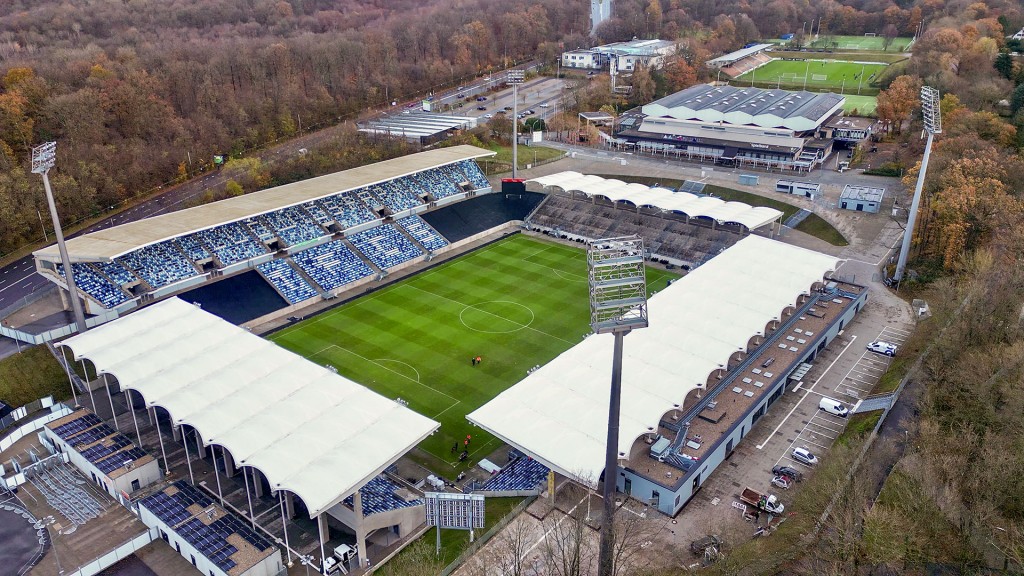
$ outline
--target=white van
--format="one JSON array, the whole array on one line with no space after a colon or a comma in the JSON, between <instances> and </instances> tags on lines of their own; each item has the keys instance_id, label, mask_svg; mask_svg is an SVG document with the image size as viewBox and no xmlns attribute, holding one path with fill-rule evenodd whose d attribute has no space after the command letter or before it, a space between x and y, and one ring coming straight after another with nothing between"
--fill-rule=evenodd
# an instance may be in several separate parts
<instances>
[{"instance_id":1,"label":"white van","mask_svg":"<svg viewBox=\"0 0 1024 576\"><path fill-rule=\"evenodd\" d=\"M847 417L849 411L843 404L836 400L823 396L819 402L819 409L840 417Z\"/></svg>"}]
</instances>

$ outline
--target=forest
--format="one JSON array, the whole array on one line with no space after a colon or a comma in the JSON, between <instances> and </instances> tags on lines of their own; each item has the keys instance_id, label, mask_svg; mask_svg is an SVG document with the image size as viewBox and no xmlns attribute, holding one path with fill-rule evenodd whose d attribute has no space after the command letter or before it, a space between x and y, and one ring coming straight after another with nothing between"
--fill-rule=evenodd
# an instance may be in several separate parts
<instances>
[{"instance_id":1,"label":"forest","mask_svg":"<svg viewBox=\"0 0 1024 576\"><path fill-rule=\"evenodd\" d=\"M724 574L922 574L935 565L965 574L1024 565L1024 329L1024 231L1017 224L1024 215L1024 69L1020 44L1005 37L1024 27L1022 4L1015 0L616 0L614 17L588 37L588 3L581 0L334 0L213 0L206 2L131 0L0 0L0 255L42 240L38 210L46 210L40 184L27 169L31 145L49 140L59 141L58 167L50 174L64 221L78 222L206 170L213 154L226 153L236 159L232 169L249 172L238 193L409 152L405 143L367 142L351 129L354 119L393 100L415 98L504 65L534 59L552 63L561 49L640 37L674 38L683 46L682 62L645 80L637 100L687 86L704 78L703 59L758 39L801 30L804 23L819 18L827 34L911 34L923 23L910 60L885 78L877 109L884 139L906 143L895 162L906 168L905 184L912 188L923 148L917 90L924 83L942 91L943 130L933 149L907 283L900 295L927 300L934 314L920 325L913 350L922 360L906 374L921 390L916 419L902 423L908 438L881 491L856 481L829 486L847 495L815 538L796 534L790 547L759 556L757 564L722 563L712 570ZM244 157L270 144L313 129L342 124L339 138L312 154L268 171ZM607 104L607 80L598 79L566 101L570 110Z\"/></svg>"}]
</instances>

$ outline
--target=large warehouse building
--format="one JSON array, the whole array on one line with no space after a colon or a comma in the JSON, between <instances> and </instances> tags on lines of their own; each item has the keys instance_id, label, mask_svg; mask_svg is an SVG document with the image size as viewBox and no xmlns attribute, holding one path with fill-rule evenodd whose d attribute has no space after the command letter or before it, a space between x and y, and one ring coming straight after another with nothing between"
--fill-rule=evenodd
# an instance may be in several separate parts
<instances>
[{"instance_id":1,"label":"large warehouse building","mask_svg":"<svg viewBox=\"0 0 1024 576\"><path fill-rule=\"evenodd\" d=\"M617 489L670 515L677 514L773 404L784 394L787 382L806 373L806 366L846 327L868 299L866 288L827 279L840 263L839 259L751 234L654 296L649 303L650 327L627 337L623 362ZM597 335L584 340L471 414L466 418L567 478L595 488L601 483L604 464L613 339Z\"/></svg>"},{"instance_id":2,"label":"large warehouse building","mask_svg":"<svg viewBox=\"0 0 1024 576\"><path fill-rule=\"evenodd\" d=\"M842 115L845 97L832 93L821 93L699 84L648 104L625 114L619 122L615 144L620 147L634 147L641 150L720 164L806 172L818 165L832 152L833 139L824 137L823 125Z\"/></svg>"}]
</instances>

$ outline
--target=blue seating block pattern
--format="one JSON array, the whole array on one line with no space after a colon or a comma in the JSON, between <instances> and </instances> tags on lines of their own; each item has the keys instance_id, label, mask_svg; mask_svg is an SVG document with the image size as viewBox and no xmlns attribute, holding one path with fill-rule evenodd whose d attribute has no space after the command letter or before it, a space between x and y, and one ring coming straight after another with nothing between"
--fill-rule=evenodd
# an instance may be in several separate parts
<instances>
[{"instance_id":1,"label":"blue seating block pattern","mask_svg":"<svg viewBox=\"0 0 1024 576\"><path fill-rule=\"evenodd\" d=\"M422 498L407 502L393 493L400 487L382 474L370 480L367 484L360 488L364 517L367 516L392 510L416 506L423 503ZM349 496L343 501L350 507L354 507L354 496Z\"/></svg>"},{"instance_id":2,"label":"blue seating block pattern","mask_svg":"<svg viewBox=\"0 0 1024 576\"><path fill-rule=\"evenodd\" d=\"M475 189L481 189L491 186L486 177L475 162L471 160L465 160L458 163L460 169Z\"/></svg>"},{"instance_id":3,"label":"blue seating block pattern","mask_svg":"<svg viewBox=\"0 0 1024 576\"><path fill-rule=\"evenodd\" d=\"M421 181L423 187L431 193L435 199L438 199L454 195L463 192L458 186L454 176L451 171L449 166L424 171L415 176Z\"/></svg>"},{"instance_id":4,"label":"blue seating block pattern","mask_svg":"<svg viewBox=\"0 0 1024 576\"><path fill-rule=\"evenodd\" d=\"M398 212L418 206L422 204L421 200L417 197L413 191L418 191L420 187L411 178L405 177L384 182L377 185L371 188L372 192L393 212Z\"/></svg>"},{"instance_id":5,"label":"blue seating block pattern","mask_svg":"<svg viewBox=\"0 0 1024 576\"><path fill-rule=\"evenodd\" d=\"M256 241L238 222L234 222L198 232L196 236L209 246L221 263L226 266L267 253L267 249Z\"/></svg>"},{"instance_id":6,"label":"blue seating block pattern","mask_svg":"<svg viewBox=\"0 0 1024 576\"><path fill-rule=\"evenodd\" d=\"M427 249L433 251L444 247L448 245L447 241L424 221L418 216L411 216L402 218L397 221L404 229Z\"/></svg>"},{"instance_id":7,"label":"blue seating block pattern","mask_svg":"<svg viewBox=\"0 0 1024 576\"><path fill-rule=\"evenodd\" d=\"M180 236L176 240L179 248L193 261L198 262L207 259L211 257L210 253L205 249L197 238L194 235Z\"/></svg>"},{"instance_id":8,"label":"blue seating block pattern","mask_svg":"<svg viewBox=\"0 0 1024 576\"><path fill-rule=\"evenodd\" d=\"M377 266L383 270L399 265L423 254L422 252L396 229L389 223L354 235L349 238L355 246Z\"/></svg>"},{"instance_id":9,"label":"blue seating block pattern","mask_svg":"<svg viewBox=\"0 0 1024 576\"><path fill-rule=\"evenodd\" d=\"M374 273L367 265L348 249L342 241L333 241L315 246L292 255L292 260L325 291L329 291Z\"/></svg>"},{"instance_id":10,"label":"blue seating block pattern","mask_svg":"<svg viewBox=\"0 0 1024 576\"><path fill-rule=\"evenodd\" d=\"M301 208L293 206L264 214L265 218L277 232L277 236L288 246L292 246L316 239L328 234L321 228Z\"/></svg>"},{"instance_id":11,"label":"blue seating block pattern","mask_svg":"<svg viewBox=\"0 0 1024 576\"><path fill-rule=\"evenodd\" d=\"M81 263L72 263L77 288L91 296L107 308L120 304L128 300L129 296L117 286L101 276L87 264ZM63 265L57 263L57 269L60 275L66 278Z\"/></svg>"},{"instance_id":12,"label":"blue seating block pattern","mask_svg":"<svg viewBox=\"0 0 1024 576\"><path fill-rule=\"evenodd\" d=\"M319 200L322 207L345 229L378 219L357 196L355 191L338 194Z\"/></svg>"},{"instance_id":13,"label":"blue seating block pattern","mask_svg":"<svg viewBox=\"0 0 1024 576\"><path fill-rule=\"evenodd\" d=\"M485 482L481 490L486 491L499 491L530 490L534 489L546 479L550 470L537 461L522 455Z\"/></svg>"},{"instance_id":14,"label":"blue seating block pattern","mask_svg":"<svg viewBox=\"0 0 1024 576\"><path fill-rule=\"evenodd\" d=\"M132 283L136 280L135 276L121 265L116 262L113 261L109 262L95 262L92 264L114 282L121 286Z\"/></svg>"},{"instance_id":15,"label":"blue seating block pattern","mask_svg":"<svg viewBox=\"0 0 1024 576\"><path fill-rule=\"evenodd\" d=\"M190 261L180 252L175 248L172 242L166 241L161 243L147 246L141 249L129 253L117 259L117 261L137 274L153 287L160 287L198 275L197 271Z\"/></svg>"},{"instance_id":16,"label":"blue seating block pattern","mask_svg":"<svg viewBox=\"0 0 1024 576\"><path fill-rule=\"evenodd\" d=\"M257 265L258 269L284 296L291 305L318 295L317 291L307 282L283 259L276 259Z\"/></svg>"}]
</instances>

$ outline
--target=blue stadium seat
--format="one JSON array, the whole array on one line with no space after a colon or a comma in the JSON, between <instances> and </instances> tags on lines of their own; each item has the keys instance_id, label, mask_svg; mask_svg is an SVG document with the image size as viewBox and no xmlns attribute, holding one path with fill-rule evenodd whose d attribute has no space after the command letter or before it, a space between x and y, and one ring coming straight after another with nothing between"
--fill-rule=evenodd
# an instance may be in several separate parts
<instances>
[{"instance_id":1,"label":"blue stadium seat","mask_svg":"<svg viewBox=\"0 0 1024 576\"><path fill-rule=\"evenodd\" d=\"M334 241L318 245L292 255L293 261L320 286L323 291L329 291L370 275L372 271L367 265L348 249L342 241Z\"/></svg>"},{"instance_id":2,"label":"blue stadium seat","mask_svg":"<svg viewBox=\"0 0 1024 576\"><path fill-rule=\"evenodd\" d=\"M278 237L288 246L292 246L313 240L327 235L326 231L322 228L306 213L299 207L294 206L267 213L263 215L277 233Z\"/></svg>"},{"instance_id":3,"label":"blue stadium seat","mask_svg":"<svg viewBox=\"0 0 1024 576\"><path fill-rule=\"evenodd\" d=\"M501 491L532 490L538 487L547 477L550 470L532 458L521 456L508 465L485 482L481 490L486 491Z\"/></svg>"},{"instance_id":4,"label":"blue stadium seat","mask_svg":"<svg viewBox=\"0 0 1024 576\"><path fill-rule=\"evenodd\" d=\"M370 480L367 484L360 488L364 517L383 512L420 505L424 502L421 498L407 502L395 495L395 491L399 489L398 485L393 482L384 475L380 475ZM350 507L354 507L354 496L349 496L343 502Z\"/></svg>"},{"instance_id":5,"label":"blue stadium seat","mask_svg":"<svg viewBox=\"0 0 1024 576\"><path fill-rule=\"evenodd\" d=\"M346 229L378 219L365 205L359 198L356 191L349 191L319 200L319 204L338 222L342 229Z\"/></svg>"},{"instance_id":6,"label":"blue stadium seat","mask_svg":"<svg viewBox=\"0 0 1024 576\"><path fill-rule=\"evenodd\" d=\"M423 254L420 250L396 229L392 225L387 224L361 232L350 237L350 241L377 266L383 270L399 265Z\"/></svg>"},{"instance_id":7,"label":"blue stadium seat","mask_svg":"<svg viewBox=\"0 0 1024 576\"><path fill-rule=\"evenodd\" d=\"M170 240L156 244L150 245L117 258L117 262L134 272L151 286L155 288L171 284L200 274L195 267L174 245Z\"/></svg>"},{"instance_id":8,"label":"blue stadium seat","mask_svg":"<svg viewBox=\"0 0 1024 576\"><path fill-rule=\"evenodd\" d=\"M462 189L458 186L460 179L454 172L451 165L449 165L424 171L415 175L422 183L424 189L430 192L435 199L439 199L461 193Z\"/></svg>"},{"instance_id":9,"label":"blue stadium seat","mask_svg":"<svg viewBox=\"0 0 1024 576\"><path fill-rule=\"evenodd\" d=\"M92 297L106 308L110 308L131 299L120 287L112 283L87 264L83 263L72 263L77 288ZM57 270L62 277L66 277L62 264L57 264Z\"/></svg>"},{"instance_id":10,"label":"blue stadium seat","mask_svg":"<svg viewBox=\"0 0 1024 576\"><path fill-rule=\"evenodd\" d=\"M444 247L448 245L447 241L424 221L418 216L409 216L396 221L414 238L427 249L433 251Z\"/></svg>"},{"instance_id":11,"label":"blue stadium seat","mask_svg":"<svg viewBox=\"0 0 1024 576\"><path fill-rule=\"evenodd\" d=\"M211 258L211 255L195 235L188 235L179 237L175 239L180 250L186 254L189 258L195 262L199 262Z\"/></svg>"},{"instance_id":12,"label":"blue stadium seat","mask_svg":"<svg viewBox=\"0 0 1024 576\"><path fill-rule=\"evenodd\" d=\"M267 253L267 248L255 240L239 222L234 222L198 232L194 235L206 244L212 251L223 267L252 258Z\"/></svg>"},{"instance_id":13,"label":"blue stadium seat","mask_svg":"<svg viewBox=\"0 0 1024 576\"><path fill-rule=\"evenodd\" d=\"M257 268L269 282L279 290L290 304L294 304L316 296L318 292L292 268L285 259L276 259L258 265Z\"/></svg>"},{"instance_id":14,"label":"blue stadium seat","mask_svg":"<svg viewBox=\"0 0 1024 576\"><path fill-rule=\"evenodd\" d=\"M490 185L486 177L474 160L465 160L458 163L458 167L472 185L474 189L480 189L489 187Z\"/></svg>"},{"instance_id":15,"label":"blue stadium seat","mask_svg":"<svg viewBox=\"0 0 1024 576\"><path fill-rule=\"evenodd\" d=\"M397 179L384 182L371 187L371 191L393 212L398 212L422 205L422 201L416 195L421 192L421 186L409 177L402 177Z\"/></svg>"}]
</instances>

